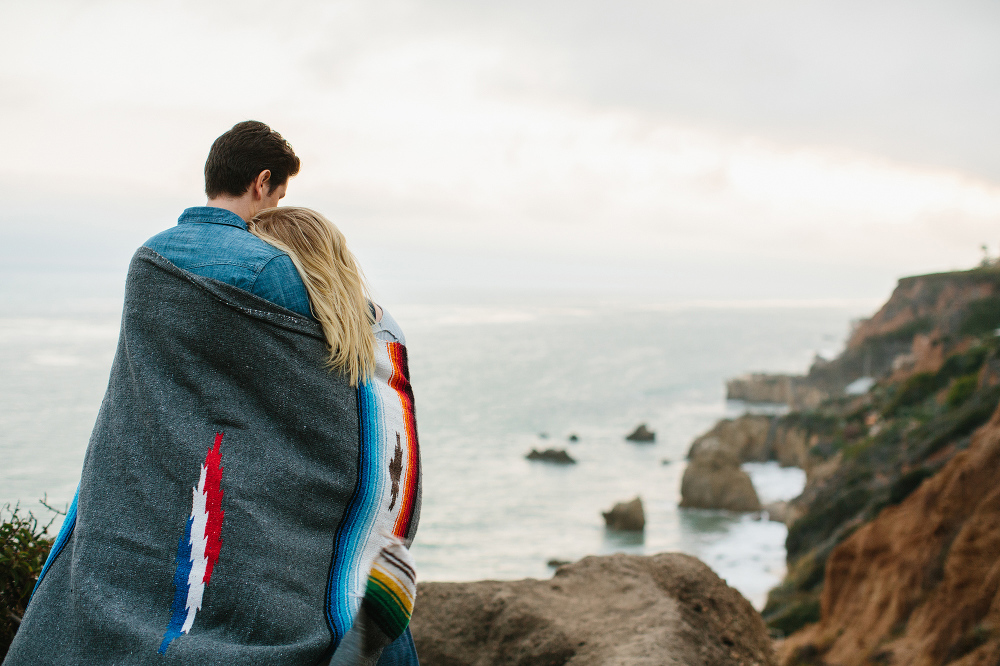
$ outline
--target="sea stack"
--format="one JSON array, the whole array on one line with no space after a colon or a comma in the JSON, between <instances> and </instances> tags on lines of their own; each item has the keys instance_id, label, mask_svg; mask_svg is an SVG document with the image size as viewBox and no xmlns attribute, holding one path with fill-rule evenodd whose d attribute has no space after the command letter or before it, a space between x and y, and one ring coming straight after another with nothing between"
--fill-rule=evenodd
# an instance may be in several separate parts
<instances>
[{"instance_id":1,"label":"sea stack","mask_svg":"<svg viewBox=\"0 0 1000 666\"><path fill-rule=\"evenodd\" d=\"M762 507L749 475L741 469L739 460L732 452L721 446L717 439L708 438L702 441L702 445L692 457L683 475L681 489L682 498L680 506L686 508L720 509L741 512L753 512L760 511Z\"/></svg>"},{"instance_id":2,"label":"sea stack","mask_svg":"<svg viewBox=\"0 0 1000 666\"><path fill-rule=\"evenodd\" d=\"M643 505L639 496L628 502L617 503L610 511L602 513L608 529L620 531L635 531L640 532L644 530L645 521Z\"/></svg>"},{"instance_id":3,"label":"sea stack","mask_svg":"<svg viewBox=\"0 0 1000 666\"><path fill-rule=\"evenodd\" d=\"M525 456L528 460L534 460L560 464L575 464L576 460L571 457L564 449L548 449L544 451L539 451L533 448L532 451Z\"/></svg>"},{"instance_id":4,"label":"sea stack","mask_svg":"<svg viewBox=\"0 0 1000 666\"><path fill-rule=\"evenodd\" d=\"M655 442L655 432L648 429L646 424L644 423L638 426L632 433L626 436L626 440L637 442Z\"/></svg>"}]
</instances>

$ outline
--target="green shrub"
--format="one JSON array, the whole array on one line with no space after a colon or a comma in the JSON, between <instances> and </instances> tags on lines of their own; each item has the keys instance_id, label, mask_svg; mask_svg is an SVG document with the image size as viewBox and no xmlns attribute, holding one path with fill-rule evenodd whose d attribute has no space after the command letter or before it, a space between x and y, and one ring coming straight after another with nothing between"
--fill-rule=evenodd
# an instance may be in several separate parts
<instances>
[{"instance_id":1,"label":"green shrub","mask_svg":"<svg viewBox=\"0 0 1000 666\"><path fill-rule=\"evenodd\" d=\"M893 330L883 334L870 337L864 342L869 345L883 344L895 342L911 342L915 335L929 332L934 328L935 322L933 317L929 316L925 316L916 319Z\"/></svg>"},{"instance_id":2,"label":"green shrub","mask_svg":"<svg viewBox=\"0 0 1000 666\"><path fill-rule=\"evenodd\" d=\"M949 408L957 407L965 402L976 390L978 383L978 373L972 373L954 380L948 391L946 399L946 403Z\"/></svg>"},{"instance_id":3,"label":"green shrub","mask_svg":"<svg viewBox=\"0 0 1000 666\"><path fill-rule=\"evenodd\" d=\"M959 328L959 332L964 335L981 335L989 333L1000 327L1000 296L990 296L969 303L963 320Z\"/></svg>"},{"instance_id":4,"label":"green shrub","mask_svg":"<svg viewBox=\"0 0 1000 666\"><path fill-rule=\"evenodd\" d=\"M0 511L0 518L6 518L5 513L10 515L0 526L0 623L0 659L4 658L16 632L28 601L53 543L46 536L49 525L40 526L36 517L30 511L26 516L21 514L17 505L12 510L8 505Z\"/></svg>"},{"instance_id":5,"label":"green shrub","mask_svg":"<svg viewBox=\"0 0 1000 666\"><path fill-rule=\"evenodd\" d=\"M899 409L920 403L943 387L946 381L941 373L921 372L910 376L898 389L895 395L883 411L883 416L892 417Z\"/></svg>"},{"instance_id":6,"label":"green shrub","mask_svg":"<svg viewBox=\"0 0 1000 666\"><path fill-rule=\"evenodd\" d=\"M990 347L995 345L995 341L991 339L985 344L978 344L964 353L951 355L946 360L938 373L948 378L956 377L977 372L982 366L990 351Z\"/></svg>"},{"instance_id":7,"label":"green shrub","mask_svg":"<svg viewBox=\"0 0 1000 666\"><path fill-rule=\"evenodd\" d=\"M977 391L960 406L946 412L938 418L924 426L915 434L919 440L917 460L926 459L949 444L971 433L988 420L995 410L1000 399L1000 387L994 387L987 390Z\"/></svg>"},{"instance_id":8,"label":"green shrub","mask_svg":"<svg viewBox=\"0 0 1000 666\"><path fill-rule=\"evenodd\" d=\"M783 608L777 613L767 618L766 622L768 627L779 632L783 635L787 636L808 624L818 622L821 617L819 594L814 594L801 599Z\"/></svg>"},{"instance_id":9,"label":"green shrub","mask_svg":"<svg viewBox=\"0 0 1000 666\"><path fill-rule=\"evenodd\" d=\"M871 491L863 485L853 487L843 488L828 498L828 502L817 508L815 501L810 511L790 526L786 539L786 550L789 561L796 558L834 534L840 526L856 516L866 507L871 499Z\"/></svg>"},{"instance_id":10,"label":"green shrub","mask_svg":"<svg viewBox=\"0 0 1000 666\"><path fill-rule=\"evenodd\" d=\"M900 503L921 485L923 481L934 474L934 470L923 467L911 471L903 475L893 483L890 489L888 501L888 505L895 505Z\"/></svg>"}]
</instances>

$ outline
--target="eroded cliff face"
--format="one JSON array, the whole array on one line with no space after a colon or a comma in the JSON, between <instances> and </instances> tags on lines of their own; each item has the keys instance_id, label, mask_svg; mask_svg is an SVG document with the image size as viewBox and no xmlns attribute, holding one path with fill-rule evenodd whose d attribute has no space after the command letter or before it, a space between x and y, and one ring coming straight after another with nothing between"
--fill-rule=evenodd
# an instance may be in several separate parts
<instances>
[{"instance_id":1,"label":"eroded cliff face","mask_svg":"<svg viewBox=\"0 0 1000 666\"><path fill-rule=\"evenodd\" d=\"M835 664L846 666L877 664L992 666L1000 662L1000 444L1000 409L991 420L974 434L970 448L955 455L938 473L926 480L901 504L884 509L874 520L862 526L832 551L828 560L821 599L821 621L794 634L780 646L781 664Z\"/></svg>"},{"instance_id":2,"label":"eroded cliff face","mask_svg":"<svg viewBox=\"0 0 1000 666\"><path fill-rule=\"evenodd\" d=\"M890 298L872 318L857 322L844 351L835 359L830 361L817 357L806 375L752 373L727 381L727 398L750 402L774 402L787 404L795 411L816 409L825 400L842 394L844 388L860 377L885 378L895 374L897 380L917 372L935 372L946 357L958 351L954 345L962 340L990 333L1000 325L1000 266L992 265L971 270L902 278Z\"/></svg>"},{"instance_id":3,"label":"eroded cliff face","mask_svg":"<svg viewBox=\"0 0 1000 666\"><path fill-rule=\"evenodd\" d=\"M786 415L782 422L805 430L809 441L807 484L802 494L790 503L786 544L788 570L782 584L771 591L763 615L776 634L788 635L821 618L822 600L826 590L827 570L837 549L888 510L902 503L929 478L936 478L954 457L971 448L972 432L989 421L1000 400L1000 370L1000 338L990 335L957 345L965 350L945 358L937 372L914 373L903 381L881 380L868 395L828 402L813 412Z\"/></svg>"},{"instance_id":4,"label":"eroded cliff face","mask_svg":"<svg viewBox=\"0 0 1000 666\"><path fill-rule=\"evenodd\" d=\"M793 409L814 408L829 396L827 392L810 384L808 377L799 375L752 373L726 381L726 398L732 400L740 400L752 403L768 403L787 404Z\"/></svg>"},{"instance_id":5,"label":"eroded cliff face","mask_svg":"<svg viewBox=\"0 0 1000 666\"><path fill-rule=\"evenodd\" d=\"M932 371L949 355L957 351L952 345L960 340L990 333L1000 325L1000 267L991 266L965 271L902 278L890 298L874 316L857 323L842 354L832 362L813 365L806 379L807 383L835 395L850 382L861 376L887 377L901 368L909 372Z\"/></svg>"},{"instance_id":6,"label":"eroded cliff face","mask_svg":"<svg viewBox=\"0 0 1000 666\"><path fill-rule=\"evenodd\" d=\"M958 333L971 303L992 297L1000 291L996 268L990 268L953 273L935 274L911 277L901 279L890 298L874 316L859 323L848 340L847 349L856 349L873 340L890 336L896 337L903 331L903 341L907 342L916 333L937 329L951 335Z\"/></svg>"}]
</instances>

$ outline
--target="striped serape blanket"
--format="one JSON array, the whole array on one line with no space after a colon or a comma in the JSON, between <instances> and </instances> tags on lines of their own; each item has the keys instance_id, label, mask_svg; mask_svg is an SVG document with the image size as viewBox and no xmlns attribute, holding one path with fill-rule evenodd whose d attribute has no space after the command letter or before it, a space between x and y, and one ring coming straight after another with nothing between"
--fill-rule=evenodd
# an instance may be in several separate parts
<instances>
[{"instance_id":1,"label":"striped serape blanket","mask_svg":"<svg viewBox=\"0 0 1000 666\"><path fill-rule=\"evenodd\" d=\"M339 659L353 641L360 663L374 663L382 646L404 629L413 605L412 561L407 550L416 531L420 505L420 461L404 343L378 339L376 376L357 390L342 376L325 370L325 339L316 323L237 288L183 271L147 248L140 248L130 265L119 341L107 391L89 444L77 493L4 664L11 666L53 664L318 664ZM371 625L381 632L376 641L370 633L359 643L353 636Z\"/></svg>"}]
</instances>

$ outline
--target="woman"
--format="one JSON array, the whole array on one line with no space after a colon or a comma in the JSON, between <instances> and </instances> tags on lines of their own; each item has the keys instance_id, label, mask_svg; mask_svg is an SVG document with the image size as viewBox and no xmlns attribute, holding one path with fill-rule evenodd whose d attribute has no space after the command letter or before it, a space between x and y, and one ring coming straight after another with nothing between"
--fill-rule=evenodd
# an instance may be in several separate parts
<instances>
[{"instance_id":1,"label":"woman","mask_svg":"<svg viewBox=\"0 0 1000 666\"><path fill-rule=\"evenodd\" d=\"M313 315L321 326L329 351L327 363L331 371L343 373L357 389L361 431L362 476L345 519L364 526L359 542L342 547L331 576L331 586L347 589L346 603L333 603L332 616L354 627L339 647L332 663L339 663L347 653L363 660L366 646L392 643L383 653L379 664L418 664L407 625L415 593L415 575L408 549L416 529L420 505L419 452L404 336L393 318L370 302L364 279L342 233L321 214L306 208L282 207L261 211L247 224L250 232L290 255L308 291Z\"/></svg>"}]
</instances>

